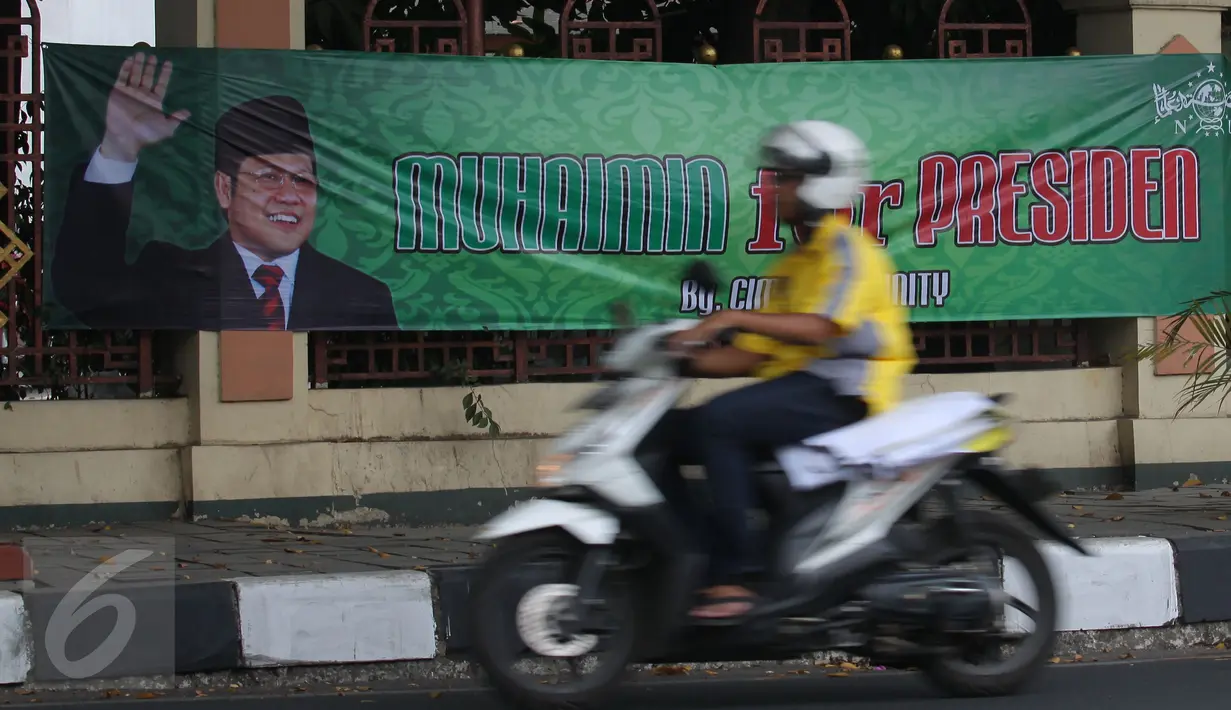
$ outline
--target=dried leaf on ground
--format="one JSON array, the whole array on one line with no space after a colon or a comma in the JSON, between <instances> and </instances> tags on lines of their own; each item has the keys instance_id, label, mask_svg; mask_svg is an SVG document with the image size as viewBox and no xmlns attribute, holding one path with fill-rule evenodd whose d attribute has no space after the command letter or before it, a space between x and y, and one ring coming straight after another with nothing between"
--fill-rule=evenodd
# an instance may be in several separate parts
<instances>
[{"instance_id":1,"label":"dried leaf on ground","mask_svg":"<svg viewBox=\"0 0 1231 710\"><path fill-rule=\"evenodd\" d=\"M162 696L162 693L148 692L144 692L133 696L134 698L139 699L154 699Z\"/></svg>"},{"instance_id":2,"label":"dried leaf on ground","mask_svg":"<svg viewBox=\"0 0 1231 710\"><path fill-rule=\"evenodd\" d=\"M1122 500L1125 498L1121 493L1113 492L1106 496L1104 500L1108 500L1115 501Z\"/></svg>"},{"instance_id":3,"label":"dried leaf on ground","mask_svg":"<svg viewBox=\"0 0 1231 710\"><path fill-rule=\"evenodd\" d=\"M1220 495L1223 497L1231 497L1231 491L1224 490Z\"/></svg>"},{"instance_id":4,"label":"dried leaf on ground","mask_svg":"<svg viewBox=\"0 0 1231 710\"><path fill-rule=\"evenodd\" d=\"M1189 480L1185 481L1182 485L1182 487L1195 487L1204 485L1202 481L1195 476L1190 476Z\"/></svg>"},{"instance_id":5,"label":"dried leaf on ground","mask_svg":"<svg viewBox=\"0 0 1231 710\"><path fill-rule=\"evenodd\" d=\"M1120 515L1121 516L1113 516L1110 520L1117 522L1122 521L1124 520L1124 516Z\"/></svg>"},{"instance_id":6,"label":"dried leaf on ground","mask_svg":"<svg viewBox=\"0 0 1231 710\"><path fill-rule=\"evenodd\" d=\"M1075 525L1071 523L1066 526L1069 528L1073 528L1077 527Z\"/></svg>"},{"instance_id":7,"label":"dried leaf on ground","mask_svg":"<svg viewBox=\"0 0 1231 710\"><path fill-rule=\"evenodd\" d=\"M669 666L657 666L650 672L656 676L669 676L686 675L690 670L689 666L671 665Z\"/></svg>"},{"instance_id":8,"label":"dried leaf on ground","mask_svg":"<svg viewBox=\"0 0 1231 710\"><path fill-rule=\"evenodd\" d=\"M1216 517L1216 519L1221 521L1223 520L1227 520L1229 516L1225 515L1221 515Z\"/></svg>"},{"instance_id":9,"label":"dried leaf on ground","mask_svg":"<svg viewBox=\"0 0 1231 710\"><path fill-rule=\"evenodd\" d=\"M437 699L441 697L442 693L439 691L434 691L428 694L431 699Z\"/></svg>"},{"instance_id":10,"label":"dried leaf on ground","mask_svg":"<svg viewBox=\"0 0 1231 710\"><path fill-rule=\"evenodd\" d=\"M1124 653L1118 657L1122 660L1131 659L1135 656L1131 653Z\"/></svg>"},{"instance_id":11,"label":"dried leaf on ground","mask_svg":"<svg viewBox=\"0 0 1231 710\"><path fill-rule=\"evenodd\" d=\"M848 662L842 662L840 665L841 668L847 670L853 670L858 669L858 665L854 663Z\"/></svg>"},{"instance_id":12,"label":"dried leaf on ground","mask_svg":"<svg viewBox=\"0 0 1231 710\"><path fill-rule=\"evenodd\" d=\"M717 671L709 670L708 670L704 673L708 676L714 677L719 675Z\"/></svg>"},{"instance_id":13,"label":"dried leaf on ground","mask_svg":"<svg viewBox=\"0 0 1231 710\"><path fill-rule=\"evenodd\" d=\"M1053 657L1049 659L1049 663L1054 664L1058 664L1062 660L1058 657Z\"/></svg>"},{"instance_id":14,"label":"dried leaf on ground","mask_svg":"<svg viewBox=\"0 0 1231 710\"><path fill-rule=\"evenodd\" d=\"M837 672L835 673L828 673L826 677L835 678L843 678L851 676L848 672Z\"/></svg>"},{"instance_id":15,"label":"dried leaf on ground","mask_svg":"<svg viewBox=\"0 0 1231 710\"><path fill-rule=\"evenodd\" d=\"M1075 510L1082 510L1084 506L1080 505L1074 505L1071 507Z\"/></svg>"},{"instance_id":16,"label":"dried leaf on ground","mask_svg":"<svg viewBox=\"0 0 1231 710\"><path fill-rule=\"evenodd\" d=\"M1202 492L1203 493L1199 493L1199 498L1210 498L1214 497L1210 494Z\"/></svg>"},{"instance_id":17,"label":"dried leaf on ground","mask_svg":"<svg viewBox=\"0 0 1231 710\"><path fill-rule=\"evenodd\" d=\"M1216 644L1214 648L1217 650L1225 650L1227 645L1223 642L1219 642L1221 643Z\"/></svg>"},{"instance_id":18,"label":"dried leaf on ground","mask_svg":"<svg viewBox=\"0 0 1231 710\"><path fill-rule=\"evenodd\" d=\"M288 553L295 554L304 554L304 551L302 550L291 548L285 548L284 551Z\"/></svg>"}]
</instances>

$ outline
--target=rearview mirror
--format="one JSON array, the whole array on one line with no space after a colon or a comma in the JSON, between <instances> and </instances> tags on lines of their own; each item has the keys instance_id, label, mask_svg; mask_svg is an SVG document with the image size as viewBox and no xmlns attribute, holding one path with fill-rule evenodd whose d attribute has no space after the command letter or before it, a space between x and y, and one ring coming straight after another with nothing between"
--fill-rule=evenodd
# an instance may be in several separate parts
<instances>
[{"instance_id":1,"label":"rearview mirror","mask_svg":"<svg viewBox=\"0 0 1231 710\"><path fill-rule=\"evenodd\" d=\"M701 290L709 292L715 292L718 288L718 277L714 270L707 262L696 260L689 265L684 278L686 280L695 282Z\"/></svg>"}]
</instances>

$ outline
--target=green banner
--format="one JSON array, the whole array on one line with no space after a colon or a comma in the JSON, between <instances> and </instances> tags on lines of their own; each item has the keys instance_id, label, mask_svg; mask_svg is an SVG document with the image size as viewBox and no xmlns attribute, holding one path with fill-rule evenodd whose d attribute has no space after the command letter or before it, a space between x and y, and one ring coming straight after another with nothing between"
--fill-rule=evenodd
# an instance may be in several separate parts
<instances>
[{"instance_id":1,"label":"green banner","mask_svg":"<svg viewBox=\"0 0 1231 710\"><path fill-rule=\"evenodd\" d=\"M765 289L757 275L791 242L757 169L756 142L773 124L807 118L839 121L867 140L876 164L851 217L890 250L899 272L890 286L916 322L1164 315L1191 298L1229 286L1226 239L1229 106L1222 56L1190 55L711 66L593 61L414 56L374 53L173 49L158 51L158 65L121 47L47 46L45 295L55 327L229 329L580 329L610 327L612 302L626 302L646 320L756 306ZM709 260L723 280L717 295L700 293L681 274L697 258Z\"/></svg>"}]
</instances>

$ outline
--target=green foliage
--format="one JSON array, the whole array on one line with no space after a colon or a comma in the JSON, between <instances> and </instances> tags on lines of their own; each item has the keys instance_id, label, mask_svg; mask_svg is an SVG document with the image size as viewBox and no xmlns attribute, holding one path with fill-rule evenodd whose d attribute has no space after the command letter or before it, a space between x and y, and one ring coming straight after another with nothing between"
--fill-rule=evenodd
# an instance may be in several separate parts
<instances>
[{"instance_id":1,"label":"green foliage","mask_svg":"<svg viewBox=\"0 0 1231 710\"><path fill-rule=\"evenodd\" d=\"M1198 407L1217 394L1219 410L1231 392L1231 359L1228 355L1231 341L1228 326L1231 321L1231 291L1217 291L1207 296L1191 301L1186 308L1175 314L1175 319L1159 342L1140 346L1134 355L1136 361L1150 360L1156 362L1183 352L1185 365L1194 369L1180 394L1181 403L1177 413ZM1197 334L1197 339L1190 339L1181 333L1190 324Z\"/></svg>"},{"instance_id":2,"label":"green foliage","mask_svg":"<svg viewBox=\"0 0 1231 710\"><path fill-rule=\"evenodd\" d=\"M481 394L477 390L480 381L470 373L464 362L459 360L450 363L441 368L441 373L450 380L458 383L469 390L462 400L462 407L467 422L479 429L485 429L492 438L498 437L502 431L493 414L484 402Z\"/></svg>"},{"instance_id":3,"label":"green foliage","mask_svg":"<svg viewBox=\"0 0 1231 710\"><path fill-rule=\"evenodd\" d=\"M359 51L363 49L363 27L368 0L305 0L305 15L306 45L319 44L325 49Z\"/></svg>"},{"instance_id":4,"label":"green foliage","mask_svg":"<svg viewBox=\"0 0 1231 710\"><path fill-rule=\"evenodd\" d=\"M306 45L317 44L328 50L362 51L364 43L363 30L369 0L306 0L305 11ZM561 12L566 0L484 0L484 10L488 19L499 22L507 31L526 44L527 54L531 56L547 56L559 53L556 29L543 21L546 11ZM385 0L376 5L373 19L382 20L414 19L419 20L452 19L455 15L453 0ZM578 5L588 4L581 0Z\"/></svg>"}]
</instances>

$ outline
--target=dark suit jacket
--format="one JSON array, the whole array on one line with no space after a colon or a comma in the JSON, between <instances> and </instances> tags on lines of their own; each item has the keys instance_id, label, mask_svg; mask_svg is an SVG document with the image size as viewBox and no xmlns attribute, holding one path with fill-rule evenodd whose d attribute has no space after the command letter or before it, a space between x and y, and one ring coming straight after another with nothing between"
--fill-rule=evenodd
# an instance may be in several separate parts
<instances>
[{"instance_id":1,"label":"dark suit jacket","mask_svg":"<svg viewBox=\"0 0 1231 710\"><path fill-rule=\"evenodd\" d=\"M113 185L86 183L83 164L74 173L51 267L52 284L57 301L94 329L184 329L209 331L263 329L259 304L240 255L225 232L208 247L191 251L166 242L148 242L132 265L125 262L125 255L133 192L133 182ZM292 330L398 329L398 325L388 285L323 254L306 244L300 249L288 326Z\"/></svg>"}]
</instances>

